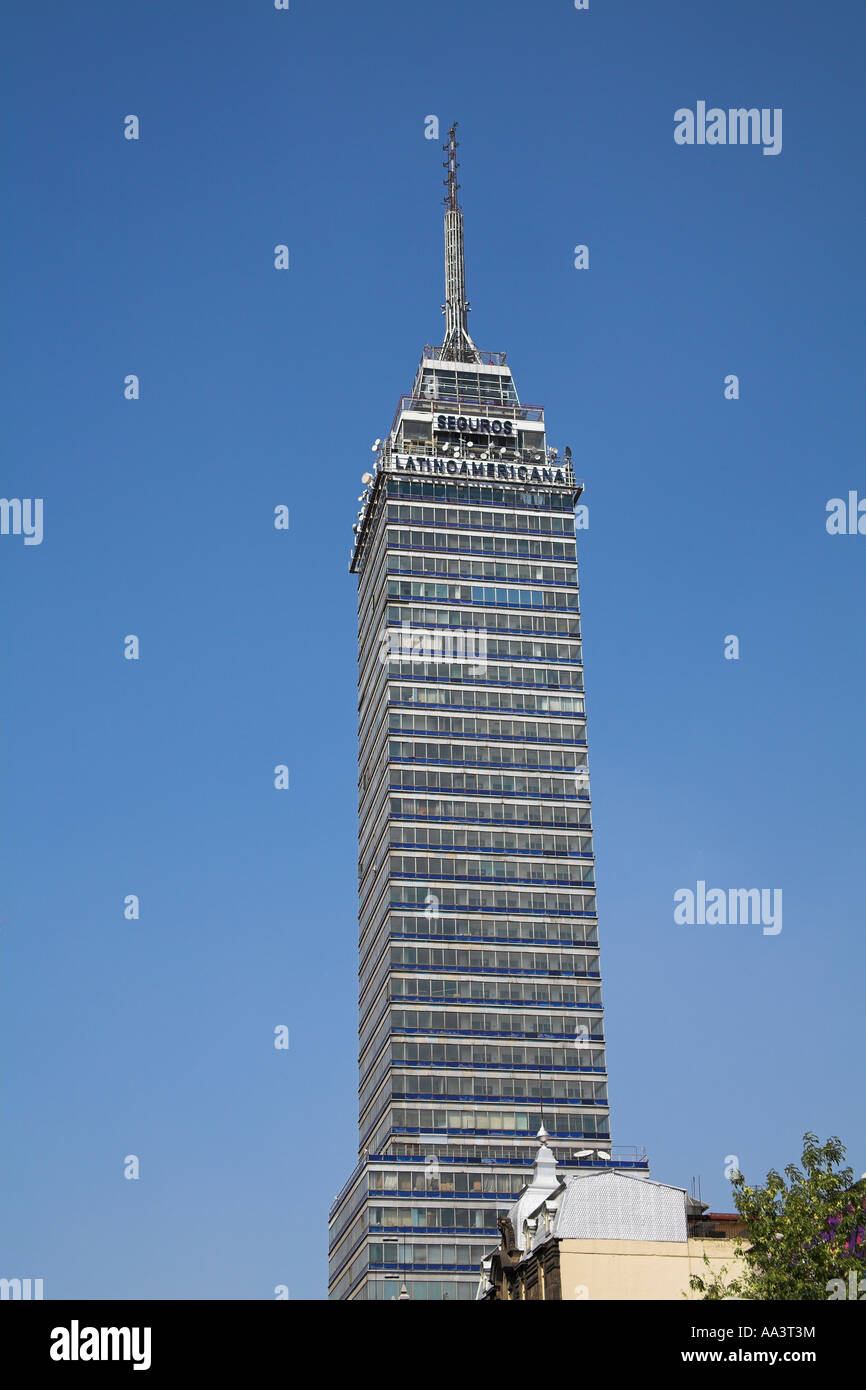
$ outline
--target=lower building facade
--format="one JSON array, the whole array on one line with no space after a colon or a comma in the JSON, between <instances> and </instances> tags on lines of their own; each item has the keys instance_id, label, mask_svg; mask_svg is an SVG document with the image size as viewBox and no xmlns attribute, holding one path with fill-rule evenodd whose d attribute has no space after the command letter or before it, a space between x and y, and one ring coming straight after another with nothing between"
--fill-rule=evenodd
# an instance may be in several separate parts
<instances>
[{"instance_id":1,"label":"lower building facade","mask_svg":"<svg viewBox=\"0 0 866 1390\"><path fill-rule=\"evenodd\" d=\"M653 1181L638 1170L615 1169L602 1172L570 1172L558 1164L542 1129L531 1180L499 1224L499 1244L482 1260L477 1296L481 1301L625 1301L694 1299L701 1296L690 1287L691 1276L711 1277L725 1269L731 1278L742 1273L742 1244L746 1239L745 1223L736 1213L712 1213L682 1188Z\"/></svg>"}]
</instances>

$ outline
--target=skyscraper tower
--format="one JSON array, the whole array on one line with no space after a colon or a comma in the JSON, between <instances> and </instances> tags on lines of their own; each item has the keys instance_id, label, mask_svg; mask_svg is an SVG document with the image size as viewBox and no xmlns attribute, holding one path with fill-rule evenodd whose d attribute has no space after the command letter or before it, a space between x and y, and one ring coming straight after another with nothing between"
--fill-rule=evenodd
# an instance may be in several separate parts
<instances>
[{"instance_id":1,"label":"skyscraper tower","mask_svg":"<svg viewBox=\"0 0 866 1390\"><path fill-rule=\"evenodd\" d=\"M499 1243L497 1223L527 1181L543 1126L558 1161L567 1167L620 1166L647 1173L642 1153L611 1150L600 979L574 512L583 485L575 481L570 454L548 446L543 408L520 403L505 353L478 350L469 334L455 126L445 147L445 337L441 347L425 347L410 395L401 397L388 437L375 443L376 461L365 482L350 567L359 577L359 1163L331 1208L329 1297L337 1299L392 1299L474 1298L481 1258Z\"/></svg>"}]
</instances>

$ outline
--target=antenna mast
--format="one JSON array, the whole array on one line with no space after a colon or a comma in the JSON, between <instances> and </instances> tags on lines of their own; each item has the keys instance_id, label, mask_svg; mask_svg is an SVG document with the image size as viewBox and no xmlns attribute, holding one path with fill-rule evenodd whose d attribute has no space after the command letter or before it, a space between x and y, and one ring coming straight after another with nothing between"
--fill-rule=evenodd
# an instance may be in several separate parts
<instances>
[{"instance_id":1,"label":"antenna mast","mask_svg":"<svg viewBox=\"0 0 866 1390\"><path fill-rule=\"evenodd\" d=\"M446 301L443 310L446 320L446 330L442 350L445 357L460 361L480 361L480 356L468 332L467 315L469 308L466 296L463 214L458 202L458 172L456 123L450 128L448 143L442 147L449 157L443 164L449 176L443 181L448 190L445 202L445 277Z\"/></svg>"}]
</instances>

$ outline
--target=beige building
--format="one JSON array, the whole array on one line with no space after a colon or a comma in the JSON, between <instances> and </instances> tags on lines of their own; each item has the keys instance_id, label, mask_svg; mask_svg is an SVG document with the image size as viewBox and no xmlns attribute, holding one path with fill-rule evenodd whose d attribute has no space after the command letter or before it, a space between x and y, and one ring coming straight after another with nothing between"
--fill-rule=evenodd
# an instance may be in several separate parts
<instances>
[{"instance_id":1,"label":"beige building","mask_svg":"<svg viewBox=\"0 0 866 1390\"><path fill-rule=\"evenodd\" d=\"M545 1141L548 1136L542 1128L532 1179L500 1224L501 1246L483 1260L477 1298L484 1300L661 1300L697 1297L689 1286L690 1275L714 1273L726 1265L732 1274L739 1263L738 1242L745 1232L739 1215L709 1212L682 1189L617 1169L561 1172Z\"/></svg>"}]
</instances>

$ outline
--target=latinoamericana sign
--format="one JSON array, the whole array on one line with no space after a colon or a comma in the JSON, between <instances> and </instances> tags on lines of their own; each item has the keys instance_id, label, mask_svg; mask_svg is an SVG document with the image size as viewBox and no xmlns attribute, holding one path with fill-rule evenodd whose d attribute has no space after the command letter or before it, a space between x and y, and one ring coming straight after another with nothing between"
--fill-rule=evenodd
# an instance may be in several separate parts
<instances>
[{"instance_id":1,"label":"latinoamericana sign","mask_svg":"<svg viewBox=\"0 0 866 1390\"><path fill-rule=\"evenodd\" d=\"M571 468L557 464L540 466L528 464L506 463L492 460L447 458L401 455L395 453L390 456L390 465L395 472L492 479L516 482L531 482L567 486L574 486L574 481Z\"/></svg>"}]
</instances>

